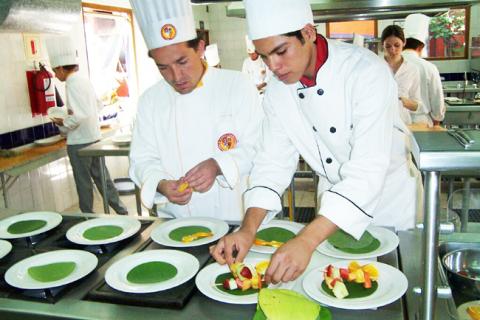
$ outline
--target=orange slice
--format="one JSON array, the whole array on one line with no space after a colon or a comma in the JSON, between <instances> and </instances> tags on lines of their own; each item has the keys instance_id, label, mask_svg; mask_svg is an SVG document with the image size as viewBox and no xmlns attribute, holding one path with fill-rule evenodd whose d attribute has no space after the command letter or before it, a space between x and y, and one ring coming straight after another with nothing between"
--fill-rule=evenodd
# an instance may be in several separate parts
<instances>
[{"instance_id":1,"label":"orange slice","mask_svg":"<svg viewBox=\"0 0 480 320\"><path fill-rule=\"evenodd\" d=\"M184 182L181 184L180 185L177 190L179 192L184 192L189 186L188 182Z\"/></svg>"},{"instance_id":2,"label":"orange slice","mask_svg":"<svg viewBox=\"0 0 480 320\"><path fill-rule=\"evenodd\" d=\"M480 320L480 305L478 306L470 306L467 308L467 312L471 318L471 319L476 320Z\"/></svg>"}]
</instances>

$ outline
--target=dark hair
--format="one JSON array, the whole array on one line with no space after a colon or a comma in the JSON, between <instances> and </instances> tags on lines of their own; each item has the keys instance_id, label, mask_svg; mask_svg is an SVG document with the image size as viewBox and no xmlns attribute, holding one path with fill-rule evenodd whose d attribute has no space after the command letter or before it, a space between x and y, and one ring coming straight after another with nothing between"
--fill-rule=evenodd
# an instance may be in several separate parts
<instances>
[{"instance_id":1,"label":"dark hair","mask_svg":"<svg viewBox=\"0 0 480 320\"><path fill-rule=\"evenodd\" d=\"M407 38L406 41L406 45L405 43L404 49L411 49L416 50L419 48L423 49L424 45L425 47L424 43L416 39L412 38Z\"/></svg>"},{"instance_id":2,"label":"dark hair","mask_svg":"<svg viewBox=\"0 0 480 320\"><path fill-rule=\"evenodd\" d=\"M404 41L405 43L405 38L403 30L400 26L396 25L388 25L383 31L381 37L381 42L383 43L388 37L393 36L394 36L401 39L403 43Z\"/></svg>"},{"instance_id":3,"label":"dark hair","mask_svg":"<svg viewBox=\"0 0 480 320\"><path fill-rule=\"evenodd\" d=\"M187 46L190 48L194 48L192 49L197 50L201 39L198 36L197 38L190 40L187 41Z\"/></svg>"},{"instance_id":4,"label":"dark hair","mask_svg":"<svg viewBox=\"0 0 480 320\"><path fill-rule=\"evenodd\" d=\"M305 40L301 32L301 30L299 30L295 31L289 32L281 35L289 37L296 37L303 45L305 42Z\"/></svg>"},{"instance_id":5,"label":"dark hair","mask_svg":"<svg viewBox=\"0 0 480 320\"><path fill-rule=\"evenodd\" d=\"M79 65L75 64L73 65L69 65L61 66L64 70L69 71L73 71L79 68Z\"/></svg>"}]
</instances>

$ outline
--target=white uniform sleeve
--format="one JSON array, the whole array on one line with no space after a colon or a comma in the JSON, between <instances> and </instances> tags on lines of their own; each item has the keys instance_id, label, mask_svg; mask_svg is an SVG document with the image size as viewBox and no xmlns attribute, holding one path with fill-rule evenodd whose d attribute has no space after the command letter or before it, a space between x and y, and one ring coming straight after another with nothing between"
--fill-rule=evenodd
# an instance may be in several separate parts
<instances>
[{"instance_id":1,"label":"white uniform sleeve","mask_svg":"<svg viewBox=\"0 0 480 320\"><path fill-rule=\"evenodd\" d=\"M135 184L141 188L141 199L144 206L148 208L152 208L153 204L164 203L169 202L163 195L157 192L157 187L159 182L164 179L172 179L172 176L167 173L162 164L162 159L155 144L155 135L154 130L156 126L154 122L154 118L150 113L149 104L154 102L149 101L148 97L142 96L139 101L139 106L132 138L129 158L130 160L129 176Z\"/></svg>"},{"instance_id":2,"label":"white uniform sleeve","mask_svg":"<svg viewBox=\"0 0 480 320\"><path fill-rule=\"evenodd\" d=\"M410 85L408 94L408 98L417 102L418 106L416 111L412 112L413 114L417 113L422 114L428 113L427 109L426 111L426 107L422 102L421 92L420 85L420 74L418 68L412 64L410 70L411 68L411 73L409 76L410 81Z\"/></svg>"},{"instance_id":3,"label":"white uniform sleeve","mask_svg":"<svg viewBox=\"0 0 480 320\"><path fill-rule=\"evenodd\" d=\"M257 207L267 210L267 216L262 223L265 223L272 219L276 214L282 210L281 196L290 183L297 166L299 155L296 149L284 131L271 105L267 94L264 98L263 103L263 107L265 111L265 117L263 122L262 135L258 153L255 158L253 168L250 176L249 189L244 193L245 208Z\"/></svg>"},{"instance_id":4,"label":"white uniform sleeve","mask_svg":"<svg viewBox=\"0 0 480 320\"><path fill-rule=\"evenodd\" d=\"M65 89L66 93L67 108L72 111L72 114L67 116L64 120L64 127L68 130L72 130L76 128L84 121L88 119L94 111L87 108L84 106L89 106L91 97L88 95L92 93L92 89L86 86L90 84L79 81L75 81L74 85L67 85Z\"/></svg>"},{"instance_id":5,"label":"white uniform sleeve","mask_svg":"<svg viewBox=\"0 0 480 320\"><path fill-rule=\"evenodd\" d=\"M349 160L341 165L340 174L342 180L334 185L322 195L319 214L323 215L342 229L356 238L360 237L371 222L373 217L372 215L380 199L390 161L394 116L397 105L397 86L386 66L379 63L362 69L351 75L346 85L351 88L352 121L353 127L351 142L352 148Z\"/></svg>"},{"instance_id":6,"label":"white uniform sleeve","mask_svg":"<svg viewBox=\"0 0 480 320\"><path fill-rule=\"evenodd\" d=\"M429 97L430 99L430 105L432 109L431 112L431 116L434 120L438 121L442 121L444 119L446 110L444 102L444 97L440 75L436 66L432 65L429 71L431 74L431 80L429 83L428 87L430 91Z\"/></svg>"},{"instance_id":7,"label":"white uniform sleeve","mask_svg":"<svg viewBox=\"0 0 480 320\"><path fill-rule=\"evenodd\" d=\"M235 105L233 110L236 126L239 130L238 142L236 147L230 150L222 152L218 149L214 157L217 162L223 174L216 179L222 187L227 187L233 189L237 184L242 176L247 176L252 168L253 159L255 155L263 117L263 111L260 105L258 94L256 89L251 82L242 76L240 80L233 83L230 92L230 97L235 101L231 103Z\"/></svg>"}]
</instances>

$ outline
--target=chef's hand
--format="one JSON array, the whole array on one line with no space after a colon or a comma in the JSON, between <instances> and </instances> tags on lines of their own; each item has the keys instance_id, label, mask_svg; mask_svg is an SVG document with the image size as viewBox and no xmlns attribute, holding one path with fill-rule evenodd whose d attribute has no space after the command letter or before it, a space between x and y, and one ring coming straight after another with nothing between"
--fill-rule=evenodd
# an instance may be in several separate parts
<instances>
[{"instance_id":1,"label":"chef's hand","mask_svg":"<svg viewBox=\"0 0 480 320\"><path fill-rule=\"evenodd\" d=\"M216 245L210 247L210 253L219 264L226 264L230 265L235 262L242 262L254 242L258 228L266 216L266 210L261 208L251 207L246 212L242 222L242 225L238 231L231 234L227 235L220 239Z\"/></svg>"},{"instance_id":2,"label":"chef's hand","mask_svg":"<svg viewBox=\"0 0 480 320\"><path fill-rule=\"evenodd\" d=\"M275 251L272 257L268 268L265 275L265 281L268 283L288 282L296 279L304 272L308 265L312 255L318 245L325 240L339 228L326 217L319 215L316 219L309 224L294 238L288 241Z\"/></svg>"},{"instance_id":3,"label":"chef's hand","mask_svg":"<svg viewBox=\"0 0 480 320\"><path fill-rule=\"evenodd\" d=\"M279 248L276 251L271 258L270 263L265 275L265 281L268 283L273 283L286 282L294 280L300 276L304 272L310 261L312 255L315 248L310 248L307 241L306 243L302 237L296 237L287 242Z\"/></svg>"},{"instance_id":4,"label":"chef's hand","mask_svg":"<svg viewBox=\"0 0 480 320\"><path fill-rule=\"evenodd\" d=\"M180 185L184 182L182 178L179 180L161 180L157 187L157 191L164 195L171 202L179 205L183 205L187 204L190 200L192 196L192 188L187 188L183 191L179 191Z\"/></svg>"},{"instance_id":5,"label":"chef's hand","mask_svg":"<svg viewBox=\"0 0 480 320\"><path fill-rule=\"evenodd\" d=\"M216 245L210 247L210 253L217 262L222 265L226 263L230 265L235 262L242 262L254 242L256 234L256 230L252 232L242 228L237 231L227 235L220 239Z\"/></svg>"},{"instance_id":6,"label":"chef's hand","mask_svg":"<svg viewBox=\"0 0 480 320\"><path fill-rule=\"evenodd\" d=\"M196 191L202 193L208 191L212 186L215 180L217 175L222 174L217 162L211 158L198 164L187 172L184 178L184 180L188 182L190 187Z\"/></svg>"},{"instance_id":7,"label":"chef's hand","mask_svg":"<svg viewBox=\"0 0 480 320\"><path fill-rule=\"evenodd\" d=\"M63 123L63 119L61 118L52 118L52 120L57 126L61 126L65 125Z\"/></svg>"}]
</instances>

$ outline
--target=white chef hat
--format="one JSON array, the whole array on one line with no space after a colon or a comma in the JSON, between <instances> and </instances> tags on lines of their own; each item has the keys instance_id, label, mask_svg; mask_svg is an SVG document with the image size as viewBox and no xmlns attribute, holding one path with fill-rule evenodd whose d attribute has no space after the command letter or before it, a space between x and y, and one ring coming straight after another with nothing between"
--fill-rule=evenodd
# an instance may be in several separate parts
<instances>
[{"instance_id":1,"label":"white chef hat","mask_svg":"<svg viewBox=\"0 0 480 320\"><path fill-rule=\"evenodd\" d=\"M209 44L205 49L205 54L204 52L205 58L209 66L215 66L219 64L220 62L219 54L218 52L218 48L217 44Z\"/></svg>"},{"instance_id":2,"label":"white chef hat","mask_svg":"<svg viewBox=\"0 0 480 320\"><path fill-rule=\"evenodd\" d=\"M406 17L404 27L405 38L413 38L420 41L426 45L429 35L429 26L430 18L424 14L420 14L416 13L417 14L411 14Z\"/></svg>"},{"instance_id":3,"label":"white chef hat","mask_svg":"<svg viewBox=\"0 0 480 320\"><path fill-rule=\"evenodd\" d=\"M77 65L79 62L78 51L74 44L72 39L67 36L53 36L55 37L50 37L45 40L51 68L55 68L61 66L73 65Z\"/></svg>"},{"instance_id":4,"label":"white chef hat","mask_svg":"<svg viewBox=\"0 0 480 320\"><path fill-rule=\"evenodd\" d=\"M197 37L192 8L189 0L130 0L130 2L146 43L149 50L191 40Z\"/></svg>"},{"instance_id":5,"label":"white chef hat","mask_svg":"<svg viewBox=\"0 0 480 320\"><path fill-rule=\"evenodd\" d=\"M244 0L249 36L250 40L255 40L299 30L308 24L313 24L313 16L310 5L309 0Z\"/></svg>"},{"instance_id":6,"label":"white chef hat","mask_svg":"<svg viewBox=\"0 0 480 320\"><path fill-rule=\"evenodd\" d=\"M249 35L245 35L246 51L250 54L255 52L255 47L253 43L248 36Z\"/></svg>"},{"instance_id":7,"label":"white chef hat","mask_svg":"<svg viewBox=\"0 0 480 320\"><path fill-rule=\"evenodd\" d=\"M364 36L360 34L354 33L353 42L354 45L357 45L361 47L364 47Z\"/></svg>"}]
</instances>

